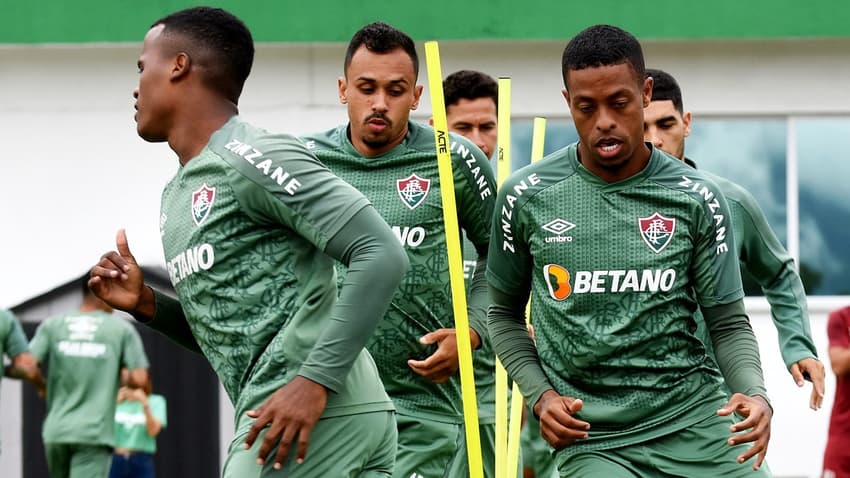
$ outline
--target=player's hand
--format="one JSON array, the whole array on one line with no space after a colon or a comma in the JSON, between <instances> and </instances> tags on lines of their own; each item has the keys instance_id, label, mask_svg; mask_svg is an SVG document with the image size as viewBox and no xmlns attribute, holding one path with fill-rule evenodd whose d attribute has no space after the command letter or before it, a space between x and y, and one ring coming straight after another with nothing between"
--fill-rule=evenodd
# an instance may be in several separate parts
<instances>
[{"instance_id":1,"label":"player's hand","mask_svg":"<svg viewBox=\"0 0 850 478\"><path fill-rule=\"evenodd\" d=\"M144 288L144 279L143 274L129 248L124 228L117 232L116 241L117 251L112 251L105 253L91 270L88 285L95 295L114 308L132 313L138 308Z\"/></svg>"},{"instance_id":2,"label":"player's hand","mask_svg":"<svg viewBox=\"0 0 850 478\"><path fill-rule=\"evenodd\" d=\"M437 350L424 360L408 360L409 367L416 373L435 383L443 383L456 373L459 367L459 357L457 343L457 337L455 329L439 329L420 337L420 343L427 345L437 343ZM474 350L480 343L480 338L474 330L470 328L471 345Z\"/></svg>"},{"instance_id":3,"label":"player's hand","mask_svg":"<svg viewBox=\"0 0 850 478\"><path fill-rule=\"evenodd\" d=\"M571 397L560 396L553 390L546 391L534 406L534 412L539 417L541 434L546 441L556 449L561 449L579 440L587 438L590 424L573 416L580 411L583 405L582 400Z\"/></svg>"},{"instance_id":4,"label":"player's hand","mask_svg":"<svg viewBox=\"0 0 850 478\"><path fill-rule=\"evenodd\" d=\"M818 410L821 406L824 398L825 390L825 369L822 363L817 358L809 357L792 364L789 371L798 387L803 387L805 383L805 374L812 382L813 387L811 393L809 406L813 410Z\"/></svg>"},{"instance_id":5,"label":"player's hand","mask_svg":"<svg viewBox=\"0 0 850 478\"><path fill-rule=\"evenodd\" d=\"M293 442L297 438L296 462L301 464L306 456L310 433L319 419L326 406L328 392L324 386L301 376L296 376L293 380L274 392L259 408L247 412L248 416L256 419L245 438L245 449L251 448L259 434L268 427L259 449L257 463L262 465L276 443L280 439L273 467L280 470Z\"/></svg>"},{"instance_id":6,"label":"player's hand","mask_svg":"<svg viewBox=\"0 0 850 478\"><path fill-rule=\"evenodd\" d=\"M759 396L750 397L736 392L727 403L718 411L718 415L725 416L736 413L745 419L731 426L730 430L735 434L728 441L729 446L743 443L754 442L753 446L737 457L738 463L743 463L750 458L757 455L756 461L753 465L753 470L758 470L765 458L770 437L771 427L772 409L765 399Z\"/></svg>"}]
</instances>

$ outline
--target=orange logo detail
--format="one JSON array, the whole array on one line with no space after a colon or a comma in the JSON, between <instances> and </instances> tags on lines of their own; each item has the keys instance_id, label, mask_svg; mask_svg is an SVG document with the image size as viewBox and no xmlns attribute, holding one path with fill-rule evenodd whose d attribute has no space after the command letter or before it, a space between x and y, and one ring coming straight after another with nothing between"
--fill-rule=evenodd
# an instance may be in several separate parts
<instances>
[{"instance_id":1,"label":"orange logo detail","mask_svg":"<svg viewBox=\"0 0 850 478\"><path fill-rule=\"evenodd\" d=\"M567 298L572 293L572 288L569 283L570 275L569 271L561 266L556 264L546 264L543 269L544 279L548 287L550 296L556 300L561 301Z\"/></svg>"}]
</instances>

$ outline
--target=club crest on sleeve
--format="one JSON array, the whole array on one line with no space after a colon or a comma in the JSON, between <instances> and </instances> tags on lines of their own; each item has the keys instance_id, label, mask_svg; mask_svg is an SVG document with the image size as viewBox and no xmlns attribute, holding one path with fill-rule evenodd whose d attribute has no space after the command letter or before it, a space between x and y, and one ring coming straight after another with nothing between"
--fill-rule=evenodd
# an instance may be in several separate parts
<instances>
[{"instance_id":1,"label":"club crest on sleeve","mask_svg":"<svg viewBox=\"0 0 850 478\"><path fill-rule=\"evenodd\" d=\"M643 240L651 250L657 254L667 247L671 241L675 230L676 219L667 218L663 216L656 211L654 214L648 217L638 218L638 224L641 236Z\"/></svg>"},{"instance_id":2,"label":"club crest on sleeve","mask_svg":"<svg viewBox=\"0 0 850 478\"><path fill-rule=\"evenodd\" d=\"M404 179L400 179L396 181L398 194L404 204L410 209L414 209L424 202L429 192L431 180L425 179L420 177L415 174L412 174Z\"/></svg>"},{"instance_id":3,"label":"club crest on sleeve","mask_svg":"<svg viewBox=\"0 0 850 478\"><path fill-rule=\"evenodd\" d=\"M192 193L192 218L196 225L200 226L209 215L215 199L215 189L208 186L204 183L200 188Z\"/></svg>"}]
</instances>

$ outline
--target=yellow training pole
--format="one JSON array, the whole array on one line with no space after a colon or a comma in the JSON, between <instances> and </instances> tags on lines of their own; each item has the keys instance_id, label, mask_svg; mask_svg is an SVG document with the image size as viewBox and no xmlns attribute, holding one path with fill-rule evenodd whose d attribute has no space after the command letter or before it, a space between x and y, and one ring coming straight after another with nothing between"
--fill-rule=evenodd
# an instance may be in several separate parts
<instances>
[{"instance_id":1,"label":"yellow training pole","mask_svg":"<svg viewBox=\"0 0 850 478\"><path fill-rule=\"evenodd\" d=\"M449 137L442 85L442 76L437 42L431 41L425 43L429 88L431 97L441 194L448 252L449 273L458 349L464 419L470 474L470 478L483 478L483 469L478 417L476 392L473 373L472 355L466 297L463 274L463 263L452 172Z\"/></svg>"},{"instance_id":2,"label":"yellow training pole","mask_svg":"<svg viewBox=\"0 0 850 478\"><path fill-rule=\"evenodd\" d=\"M496 418L495 441L495 478L508 478L507 470L508 420L508 380L506 371L497 357L495 376L495 412ZM511 131L510 126L511 78L501 77L498 81L498 103L497 120L498 128L497 183L500 188L511 172Z\"/></svg>"},{"instance_id":3,"label":"yellow training pole","mask_svg":"<svg viewBox=\"0 0 850 478\"><path fill-rule=\"evenodd\" d=\"M509 425L507 463L507 478L513 478L517 476L519 465L519 453L522 412L524 404L518 385L514 382L512 391L512 395ZM546 122L546 119L541 117L534 117L531 157L531 162L534 163L543 157ZM530 317L530 300L526 308L526 320L528 321Z\"/></svg>"}]
</instances>

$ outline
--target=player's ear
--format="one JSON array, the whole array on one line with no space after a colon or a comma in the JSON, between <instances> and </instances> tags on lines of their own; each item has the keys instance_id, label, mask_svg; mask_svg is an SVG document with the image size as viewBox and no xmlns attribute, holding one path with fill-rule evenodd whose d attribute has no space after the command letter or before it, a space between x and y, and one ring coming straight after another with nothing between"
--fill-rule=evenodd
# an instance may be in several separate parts
<instances>
[{"instance_id":1,"label":"player's ear","mask_svg":"<svg viewBox=\"0 0 850 478\"><path fill-rule=\"evenodd\" d=\"M652 94L653 81L652 77L647 77L643 80L642 91L643 108L647 108L651 102Z\"/></svg>"},{"instance_id":2,"label":"player's ear","mask_svg":"<svg viewBox=\"0 0 850 478\"><path fill-rule=\"evenodd\" d=\"M186 75L191 67L192 63L191 59L187 53L183 52L178 52L175 56L173 60L171 74L171 78L174 80L178 79Z\"/></svg>"},{"instance_id":3,"label":"player's ear","mask_svg":"<svg viewBox=\"0 0 850 478\"><path fill-rule=\"evenodd\" d=\"M433 116L429 118L428 123L429 125L433 127L434 125L434 121Z\"/></svg>"},{"instance_id":4,"label":"player's ear","mask_svg":"<svg viewBox=\"0 0 850 478\"><path fill-rule=\"evenodd\" d=\"M424 85L416 85L413 90L414 100L410 108L412 110L416 110L418 107L420 99L424 89Z\"/></svg>"},{"instance_id":5,"label":"player's ear","mask_svg":"<svg viewBox=\"0 0 850 478\"><path fill-rule=\"evenodd\" d=\"M684 135L685 137L689 136L690 132L690 126L692 118L692 115L690 111L686 111L683 116L684 130Z\"/></svg>"},{"instance_id":6,"label":"player's ear","mask_svg":"<svg viewBox=\"0 0 850 478\"><path fill-rule=\"evenodd\" d=\"M562 95L566 101L568 108L571 108L571 101L570 97L569 92L566 88L563 88L562 91Z\"/></svg>"},{"instance_id":7,"label":"player's ear","mask_svg":"<svg viewBox=\"0 0 850 478\"><path fill-rule=\"evenodd\" d=\"M347 83L344 77L340 76L342 77L338 77L338 94L339 100L341 104L347 104L347 99L346 95L347 87Z\"/></svg>"}]
</instances>

